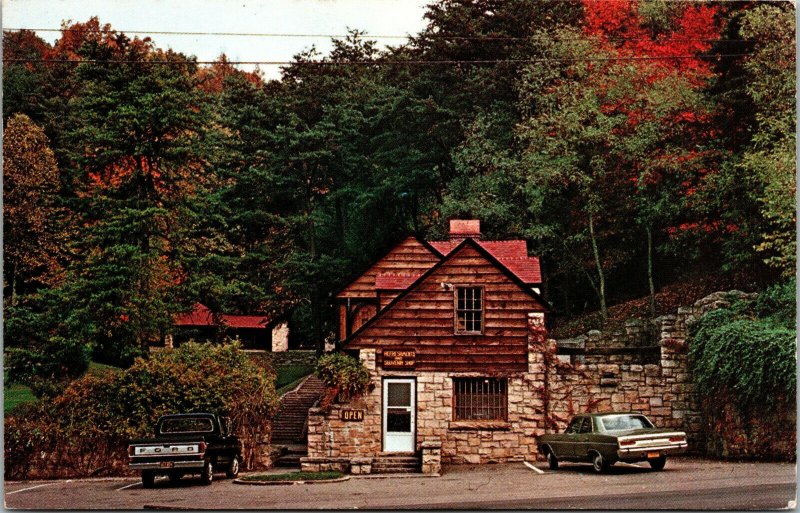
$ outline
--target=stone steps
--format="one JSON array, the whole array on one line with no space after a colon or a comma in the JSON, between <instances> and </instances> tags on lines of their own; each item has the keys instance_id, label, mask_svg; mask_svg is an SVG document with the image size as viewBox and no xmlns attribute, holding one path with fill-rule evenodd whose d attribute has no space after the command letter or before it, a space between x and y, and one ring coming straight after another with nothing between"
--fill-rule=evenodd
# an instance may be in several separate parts
<instances>
[{"instance_id":1,"label":"stone steps","mask_svg":"<svg viewBox=\"0 0 800 513\"><path fill-rule=\"evenodd\" d=\"M388 454L379 456L374 459L372 463L372 473L377 474L404 473L417 473L421 472L421 457L412 453L401 453L397 454Z\"/></svg>"},{"instance_id":2,"label":"stone steps","mask_svg":"<svg viewBox=\"0 0 800 513\"><path fill-rule=\"evenodd\" d=\"M281 403L273 423L272 438L272 444L289 444L306 443L306 424L309 410L322 396L325 390L324 384L317 376L311 375L294 390L286 393L281 399Z\"/></svg>"},{"instance_id":3,"label":"stone steps","mask_svg":"<svg viewBox=\"0 0 800 513\"><path fill-rule=\"evenodd\" d=\"M289 445L284 448L285 450L278 459L274 462L274 466L283 467L300 468L300 459L307 456L307 446L303 445Z\"/></svg>"}]
</instances>

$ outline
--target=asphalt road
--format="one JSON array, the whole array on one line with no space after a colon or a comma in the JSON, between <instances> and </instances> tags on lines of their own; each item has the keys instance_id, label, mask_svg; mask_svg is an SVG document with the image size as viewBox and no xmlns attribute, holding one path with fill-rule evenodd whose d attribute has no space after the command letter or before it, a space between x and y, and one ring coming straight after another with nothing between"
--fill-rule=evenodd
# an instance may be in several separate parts
<instances>
[{"instance_id":1,"label":"asphalt road","mask_svg":"<svg viewBox=\"0 0 800 513\"><path fill-rule=\"evenodd\" d=\"M796 469L794 465L783 463L733 463L675 457L662 472L651 471L646 464L635 466L617 464L608 474L596 475L588 465L564 465L558 471L550 471L542 464L536 464L544 473L537 472L520 463L496 465L446 467L441 477L396 477L381 479L354 477L345 482L324 484L277 486L249 486L235 484L220 477L209 488L188 476L176 485L159 479L154 488L145 490L136 478L93 480L5 482L5 506L11 509L238 509L483 509L487 508L522 509L724 509L732 510L795 508L796 495Z\"/></svg>"}]
</instances>

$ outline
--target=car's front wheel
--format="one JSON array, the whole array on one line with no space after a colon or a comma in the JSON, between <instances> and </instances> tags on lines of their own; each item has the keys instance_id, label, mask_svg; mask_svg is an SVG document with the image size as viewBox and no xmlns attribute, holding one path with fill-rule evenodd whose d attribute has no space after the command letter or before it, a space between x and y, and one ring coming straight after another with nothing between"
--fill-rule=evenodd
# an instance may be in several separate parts
<instances>
[{"instance_id":1,"label":"car's front wheel","mask_svg":"<svg viewBox=\"0 0 800 513\"><path fill-rule=\"evenodd\" d=\"M559 463L559 462L557 458L553 452L551 448L547 453L547 460L550 470L554 470L558 469Z\"/></svg>"},{"instance_id":2,"label":"car's front wheel","mask_svg":"<svg viewBox=\"0 0 800 513\"><path fill-rule=\"evenodd\" d=\"M226 477L231 478L235 478L238 476L240 467L239 458L235 456L231 461L226 471Z\"/></svg>"},{"instance_id":3,"label":"car's front wheel","mask_svg":"<svg viewBox=\"0 0 800 513\"><path fill-rule=\"evenodd\" d=\"M666 460L666 456L661 456L657 458L648 459L649 464L653 470L658 471L662 470L665 466Z\"/></svg>"},{"instance_id":4,"label":"car's front wheel","mask_svg":"<svg viewBox=\"0 0 800 513\"><path fill-rule=\"evenodd\" d=\"M594 469L597 473L601 473L606 471L609 469L610 465L603 457L599 452L594 452L592 455L592 464Z\"/></svg>"},{"instance_id":5,"label":"car's front wheel","mask_svg":"<svg viewBox=\"0 0 800 513\"><path fill-rule=\"evenodd\" d=\"M201 481L203 485L210 485L213 480L213 466L210 461L206 461L203 469L201 475Z\"/></svg>"}]
</instances>

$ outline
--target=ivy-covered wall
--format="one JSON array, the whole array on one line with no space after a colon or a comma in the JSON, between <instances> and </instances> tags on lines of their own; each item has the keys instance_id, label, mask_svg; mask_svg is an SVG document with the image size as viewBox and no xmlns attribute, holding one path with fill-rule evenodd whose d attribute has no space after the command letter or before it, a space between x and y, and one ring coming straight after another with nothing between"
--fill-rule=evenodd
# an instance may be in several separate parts
<instances>
[{"instance_id":1,"label":"ivy-covered wall","mask_svg":"<svg viewBox=\"0 0 800 513\"><path fill-rule=\"evenodd\" d=\"M703 415L706 440L705 450L710 455L725 457L792 460L796 457L796 371L795 284L795 280L773 287L755 297L739 297L720 308L703 316L690 326L689 355Z\"/></svg>"}]
</instances>

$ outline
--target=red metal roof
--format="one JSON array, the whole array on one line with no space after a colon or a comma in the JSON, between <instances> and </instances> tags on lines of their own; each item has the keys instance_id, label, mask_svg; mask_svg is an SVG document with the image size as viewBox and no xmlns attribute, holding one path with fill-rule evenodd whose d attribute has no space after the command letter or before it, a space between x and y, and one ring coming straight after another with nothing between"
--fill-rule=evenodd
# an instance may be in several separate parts
<instances>
[{"instance_id":1,"label":"red metal roof","mask_svg":"<svg viewBox=\"0 0 800 513\"><path fill-rule=\"evenodd\" d=\"M175 326L211 326L215 325L212 311L207 307L199 303L195 303L193 311L180 314L175 317ZM265 316L230 315L222 314L221 319L222 324L232 328L258 328L265 329L271 320Z\"/></svg>"},{"instance_id":2,"label":"red metal roof","mask_svg":"<svg viewBox=\"0 0 800 513\"><path fill-rule=\"evenodd\" d=\"M375 285L376 290L404 290L416 280L421 274L388 273L387 273L376 274Z\"/></svg>"},{"instance_id":3,"label":"red metal roof","mask_svg":"<svg viewBox=\"0 0 800 513\"><path fill-rule=\"evenodd\" d=\"M542 282L539 258L527 256L527 244L524 240L490 241L475 240L478 244L486 250L526 284L536 284ZM429 241L430 245L446 257L461 241Z\"/></svg>"}]
</instances>

